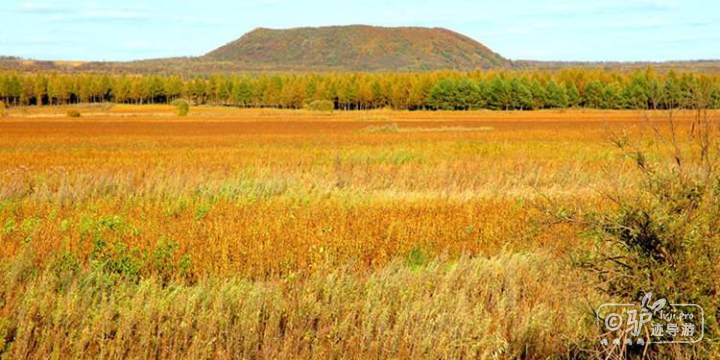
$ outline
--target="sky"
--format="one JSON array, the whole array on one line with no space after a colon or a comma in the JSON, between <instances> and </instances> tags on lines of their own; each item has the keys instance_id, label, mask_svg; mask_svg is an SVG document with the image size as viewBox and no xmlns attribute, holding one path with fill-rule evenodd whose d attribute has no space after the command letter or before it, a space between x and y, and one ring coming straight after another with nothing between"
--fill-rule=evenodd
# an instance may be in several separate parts
<instances>
[{"instance_id":1,"label":"sky","mask_svg":"<svg viewBox=\"0 0 720 360\"><path fill-rule=\"evenodd\" d=\"M503 0L449 0L437 1L415 0L368 0L358 1L326 0L262 0L250 1L216 0L191 1L183 0L4 0L0 10L0 55L46 60L124 60L201 55L257 27L276 28L361 24L392 26L444 27L464 34L479 41L505 57L512 59L587 61L654 61L708 59L720 59L720 2L716 0L594 0L577 1Z\"/></svg>"}]
</instances>

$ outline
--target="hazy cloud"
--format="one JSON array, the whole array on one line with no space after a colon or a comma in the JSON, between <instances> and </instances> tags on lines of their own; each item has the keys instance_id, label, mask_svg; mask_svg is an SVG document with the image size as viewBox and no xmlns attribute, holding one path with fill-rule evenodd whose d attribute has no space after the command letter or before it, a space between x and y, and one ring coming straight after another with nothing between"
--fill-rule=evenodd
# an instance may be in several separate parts
<instances>
[{"instance_id":1,"label":"hazy cloud","mask_svg":"<svg viewBox=\"0 0 720 360\"><path fill-rule=\"evenodd\" d=\"M12 12L20 14L37 15L66 15L72 13L72 9L61 4L50 2L24 1L14 8L10 6L6 8L6 12Z\"/></svg>"}]
</instances>

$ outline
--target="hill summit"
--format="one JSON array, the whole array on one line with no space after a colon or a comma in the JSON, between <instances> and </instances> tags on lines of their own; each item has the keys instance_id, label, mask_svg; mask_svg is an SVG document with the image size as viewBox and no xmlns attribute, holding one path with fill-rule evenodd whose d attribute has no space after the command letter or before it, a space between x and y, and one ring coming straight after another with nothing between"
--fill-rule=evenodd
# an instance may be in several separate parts
<instances>
[{"instance_id":1,"label":"hill summit","mask_svg":"<svg viewBox=\"0 0 720 360\"><path fill-rule=\"evenodd\" d=\"M391 28L361 25L350 26L308 27L281 30L261 28L255 29L236 40L206 54L203 58L207 60L241 63L253 68L283 70L315 70L396 71L448 69L468 70L509 66L509 61L473 39L443 28L400 27Z\"/></svg>"}]
</instances>

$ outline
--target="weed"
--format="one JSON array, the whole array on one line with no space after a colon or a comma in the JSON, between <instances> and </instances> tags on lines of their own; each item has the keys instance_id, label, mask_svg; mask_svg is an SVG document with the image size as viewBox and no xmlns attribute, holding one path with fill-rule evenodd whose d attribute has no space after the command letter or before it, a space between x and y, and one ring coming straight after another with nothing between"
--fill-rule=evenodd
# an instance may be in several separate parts
<instances>
[{"instance_id":1,"label":"weed","mask_svg":"<svg viewBox=\"0 0 720 360\"><path fill-rule=\"evenodd\" d=\"M174 101L173 101L172 105L174 105L176 109L176 115L180 117L184 117L188 115L190 108L190 103L186 100L182 99L178 99Z\"/></svg>"},{"instance_id":2,"label":"weed","mask_svg":"<svg viewBox=\"0 0 720 360\"><path fill-rule=\"evenodd\" d=\"M391 124L370 126L363 129L364 132L371 133L396 133L400 131L400 129L397 123L389 123Z\"/></svg>"}]
</instances>

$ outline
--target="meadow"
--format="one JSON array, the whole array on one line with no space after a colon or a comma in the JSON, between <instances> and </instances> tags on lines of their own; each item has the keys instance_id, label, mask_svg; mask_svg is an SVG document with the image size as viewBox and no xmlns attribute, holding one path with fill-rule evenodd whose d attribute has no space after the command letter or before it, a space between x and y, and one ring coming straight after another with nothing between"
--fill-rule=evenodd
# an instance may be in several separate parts
<instances>
[{"instance_id":1,"label":"meadow","mask_svg":"<svg viewBox=\"0 0 720 360\"><path fill-rule=\"evenodd\" d=\"M609 355L598 347L593 309L615 297L601 290L602 279L578 266L574 260L597 249L583 222L556 221L564 210L582 214L614 208L614 197L635 193L643 181L635 162L616 146L618 138L633 139L649 149L648 160L661 162L676 149L667 142L667 113L659 111L584 110L420 112L382 110L347 112L193 107L188 117L177 117L168 105L101 105L12 108L0 124L0 357L15 358L294 358L601 358ZM669 347L670 354L686 358L707 356L709 347ZM689 128L695 112L676 111L674 127ZM68 119L67 109L77 109L83 116Z\"/></svg>"}]
</instances>

